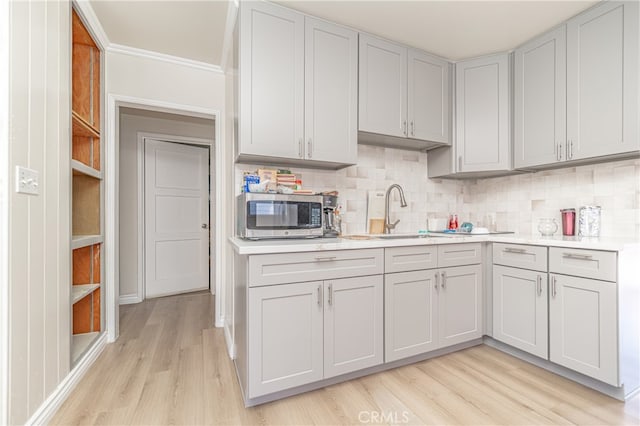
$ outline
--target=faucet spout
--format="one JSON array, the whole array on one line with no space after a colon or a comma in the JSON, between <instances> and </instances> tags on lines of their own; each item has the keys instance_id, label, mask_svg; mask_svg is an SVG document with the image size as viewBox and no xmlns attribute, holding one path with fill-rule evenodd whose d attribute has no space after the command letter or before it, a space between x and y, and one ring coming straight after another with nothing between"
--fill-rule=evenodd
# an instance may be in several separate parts
<instances>
[{"instance_id":1,"label":"faucet spout","mask_svg":"<svg viewBox=\"0 0 640 426\"><path fill-rule=\"evenodd\" d=\"M385 216L384 233L389 234L392 229L394 229L399 222L398 220L391 224L389 212L390 208L390 193L394 188L398 190L400 197L400 205L402 208L407 207L407 203L404 194L404 192L401 186L397 184L392 184L387 190L385 196Z\"/></svg>"}]
</instances>

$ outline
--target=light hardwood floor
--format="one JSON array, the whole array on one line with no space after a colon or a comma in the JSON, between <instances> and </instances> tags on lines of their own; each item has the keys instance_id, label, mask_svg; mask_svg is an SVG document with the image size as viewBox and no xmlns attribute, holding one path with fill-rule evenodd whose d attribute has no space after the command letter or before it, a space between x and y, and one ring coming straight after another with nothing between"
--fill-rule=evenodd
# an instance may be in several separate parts
<instances>
[{"instance_id":1,"label":"light hardwood floor","mask_svg":"<svg viewBox=\"0 0 640 426\"><path fill-rule=\"evenodd\" d=\"M226 352L223 331L212 327L214 300L205 292L149 300L139 304L121 306L121 337L108 346L53 419L52 424L145 424L199 425L210 424L291 425L314 424L458 424L481 425L582 424L640 424L640 396L624 404L486 346L479 346L441 357L332 386L286 399L247 409L243 406L233 364Z\"/></svg>"}]
</instances>

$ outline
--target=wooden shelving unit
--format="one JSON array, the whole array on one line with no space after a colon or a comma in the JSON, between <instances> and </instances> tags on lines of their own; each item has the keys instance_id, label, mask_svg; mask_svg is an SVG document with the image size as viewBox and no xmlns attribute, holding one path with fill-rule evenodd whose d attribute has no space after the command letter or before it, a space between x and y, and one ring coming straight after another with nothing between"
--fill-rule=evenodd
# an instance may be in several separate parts
<instances>
[{"instance_id":1,"label":"wooden shelving unit","mask_svg":"<svg viewBox=\"0 0 640 426\"><path fill-rule=\"evenodd\" d=\"M71 354L73 364L83 355L103 329L102 318L101 286L103 281L103 255L102 245L104 241L103 216L103 189L102 154L103 150L100 127L101 92L100 63L102 53L74 9L72 15L72 112L71 116L72 140L71 165L72 179L72 236L71 240L72 260L72 282L71 297L73 330Z\"/></svg>"}]
</instances>

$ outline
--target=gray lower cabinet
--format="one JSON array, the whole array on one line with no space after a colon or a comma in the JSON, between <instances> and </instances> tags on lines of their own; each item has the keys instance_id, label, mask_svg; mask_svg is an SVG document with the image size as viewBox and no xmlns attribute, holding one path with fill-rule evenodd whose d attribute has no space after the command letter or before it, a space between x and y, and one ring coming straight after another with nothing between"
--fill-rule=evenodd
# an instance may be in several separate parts
<instances>
[{"instance_id":1,"label":"gray lower cabinet","mask_svg":"<svg viewBox=\"0 0 640 426\"><path fill-rule=\"evenodd\" d=\"M547 294L547 273L497 265L493 265L493 338L545 359L548 359L548 317Z\"/></svg>"},{"instance_id":2,"label":"gray lower cabinet","mask_svg":"<svg viewBox=\"0 0 640 426\"><path fill-rule=\"evenodd\" d=\"M380 275L249 288L248 337L249 398L254 398L380 364L383 362L383 280Z\"/></svg>"},{"instance_id":3,"label":"gray lower cabinet","mask_svg":"<svg viewBox=\"0 0 640 426\"><path fill-rule=\"evenodd\" d=\"M385 274L385 361L387 362L405 358L482 337L482 303L483 297L482 276L481 257L481 244L477 243L436 246L422 246L394 248L385 250L386 265L392 265L394 271L406 271ZM437 265L459 264L463 266L456 266L432 269L412 270L419 265L436 265L434 256L437 256Z\"/></svg>"}]
</instances>

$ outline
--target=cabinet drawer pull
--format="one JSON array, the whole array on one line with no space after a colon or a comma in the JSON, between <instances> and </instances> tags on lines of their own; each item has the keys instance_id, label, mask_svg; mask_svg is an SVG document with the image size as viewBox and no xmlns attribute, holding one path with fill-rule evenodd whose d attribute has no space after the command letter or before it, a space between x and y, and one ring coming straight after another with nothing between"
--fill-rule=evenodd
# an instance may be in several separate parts
<instances>
[{"instance_id":1,"label":"cabinet drawer pull","mask_svg":"<svg viewBox=\"0 0 640 426\"><path fill-rule=\"evenodd\" d=\"M304 157L303 150L303 140L301 137L299 140L298 146L299 144L299 158L303 158Z\"/></svg>"},{"instance_id":2,"label":"cabinet drawer pull","mask_svg":"<svg viewBox=\"0 0 640 426\"><path fill-rule=\"evenodd\" d=\"M559 161L562 160L562 144L559 144L558 147L558 154L557 158Z\"/></svg>"},{"instance_id":3,"label":"cabinet drawer pull","mask_svg":"<svg viewBox=\"0 0 640 426\"><path fill-rule=\"evenodd\" d=\"M332 304L332 284L329 284L328 287L328 305L331 306Z\"/></svg>"},{"instance_id":4,"label":"cabinet drawer pull","mask_svg":"<svg viewBox=\"0 0 640 426\"><path fill-rule=\"evenodd\" d=\"M552 276L552 295L555 299L557 293L557 289L556 278L555 276Z\"/></svg>"},{"instance_id":5,"label":"cabinet drawer pull","mask_svg":"<svg viewBox=\"0 0 640 426\"><path fill-rule=\"evenodd\" d=\"M403 133L406 137L408 135L407 128L407 122L405 119L403 122Z\"/></svg>"},{"instance_id":6,"label":"cabinet drawer pull","mask_svg":"<svg viewBox=\"0 0 640 426\"><path fill-rule=\"evenodd\" d=\"M411 122L411 135L414 136L415 136L415 125L413 119Z\"/></svg>"},{"instance_id":7,"label":"cabinet drawer pull","mask_svg":"<svg viewBox=\"0 0 640 426\"><path fill-rule=\"evenodd\" d=\"M442 279L441 284L442 289L445 289L446 283L446 272L443 271L441 274Z\"/></svg>"},{"instance_id":8,"label":"cabinet drawer pull","mask_svg":"<svg viewBox=\"0 0 640 426\"><path fill-rule=\"evenodd\" d=\"M537 291L539 296L543 295L542 294L542 278L539 274L537 277Z\"/></svg>"},{"instance_id":9,"label":"cabinet drawer pull","mask_svg":"<svg viewBox=\"0 0 640 426\"><path fill-rule=\"evenodd\" d=\"M434 274L435 278L435 284L434 286L436 291L438 292L439 290L439 275L437 272Z\"/></svg>"},{"instance_id":10,"label":"cabinet drawer pull","mask_svg":"<svg viewBox=\"0 0 640 426\"><path fill-rule=\"evenodd\" d=\"M527 253L526 249L518 248L514 248L508 247L503 249L503 252L507 253L520 254L527 254Z\"/></svg>"},{"instance_id":11,"label":"cabinet drawer pull","mask_svg":"<svg viewBox=\"0 0 640 426\"><path fill-rule=\"evenodd\" d=\"M322 306L322 289L321 291L322 286L320 285L318 285L317 290L317 302L318 306Z\"/></svg>"},{"instance_id":12,"label":"cabinet drawer pull","mask_svg":"<svg viewBox=\"0 0 640 426\"><path fill-rule=\"evenodd\" d=\"M320 262L325 262L332 261L336 259L336 256L327 256L321 257L323 256L317 256L319 257L315 257L315 261Z\"/></svg>"},{"instance_id":13,"label":"cabinet drawer pull","mask_svg":"<svg viewBox=\"0 0 640 426\"><path fill-rule=\"evenodd\" d=\"M566 252L562 254L564 258L576 259L583 260L591 260L593 257L593 255L580 254L572 253L568 253Z\"/></svg>"},{"instance_id":14,"label":"cabinet drawer pull","mask_svg":"<svg viewBox=\"0 0 640 426\"><path fill-rule=\"evenodd\" d=\"M311 158L312 156L312 140L313 139L309 138L307 147L308 151L307 154L308 158Z\"/></svg>"}]
</instances>

